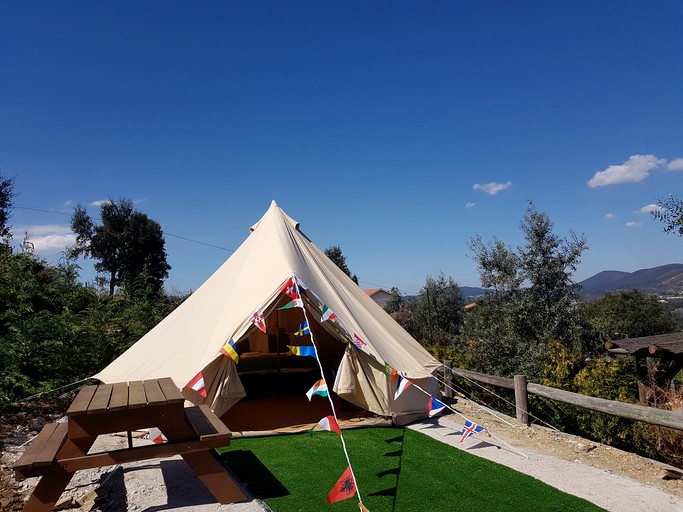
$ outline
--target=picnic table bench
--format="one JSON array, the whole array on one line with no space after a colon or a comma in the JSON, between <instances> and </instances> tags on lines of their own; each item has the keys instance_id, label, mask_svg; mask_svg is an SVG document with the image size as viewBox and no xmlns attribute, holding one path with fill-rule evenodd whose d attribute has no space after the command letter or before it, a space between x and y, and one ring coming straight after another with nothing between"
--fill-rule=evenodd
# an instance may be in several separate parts
<instances>
[{"instance_id":1,"label":"picnic table bench","mask_svg":"<svg viewBox=\"0 0 683 512\"><path fill-rule=\"evenodd\" d=\"M37 476L41 477L24 508L25 512L50 512L76 471L86 469L176 455L181 455L202 482L221 504L248 501L247 497L229 472L219 461L212 449L229 445L232 434L206 405L185 407L185 399L170 378L88 386L82 388L67 411L67 422L46 424L15 465L14 469L17 480ZM128 431L129 441L127 448L92 453L88 453L99 435ZM157 426L167 439L166 443L132 447L130 431Z\"/></svg>"}]
</instances>

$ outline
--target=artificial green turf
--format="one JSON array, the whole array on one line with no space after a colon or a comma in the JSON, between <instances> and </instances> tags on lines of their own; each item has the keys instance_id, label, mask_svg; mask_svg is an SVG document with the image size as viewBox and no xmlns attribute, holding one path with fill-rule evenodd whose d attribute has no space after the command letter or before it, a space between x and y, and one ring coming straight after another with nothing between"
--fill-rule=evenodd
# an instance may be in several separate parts
<instances>
[{"instance_id":1,"label":"artificial green turf","mask_svg":"<svg viewBox=\"0 0 683 512\"><path fill-rule=\"evenodd\" d=\"M400 428L376 428L343 431L345 439L364 505L372 512L388 511L405 512L468 510L506 512L598 511L602 509L582 499L566 494L531 477L449 446L416 431ZM358 510L357 498L353 498L328 505L325 498L347 466L338 435L330 432L317 432L312 435L308 434L234 440L229 448L220 450L231 469L244 481L255 496L263 500L274 512L305 511L345 512Z\"/></svg>"}]
</instances>

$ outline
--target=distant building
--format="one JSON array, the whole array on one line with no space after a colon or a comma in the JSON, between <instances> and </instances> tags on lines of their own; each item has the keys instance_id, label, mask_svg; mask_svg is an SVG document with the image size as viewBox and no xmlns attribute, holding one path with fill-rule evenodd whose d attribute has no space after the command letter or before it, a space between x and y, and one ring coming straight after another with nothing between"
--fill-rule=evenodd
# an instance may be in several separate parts
<instances>
[{"instance_id":1,"label":"distant building","mask_svg":"<svg viewBox=\"0 0 683 512\"><path fill-rule=\"evenodd\" d=\"M383 309L391 297L390 293L380 288L375 289L363 290L369 296L379 305L380 305Z\"/></svg>"}]
</instances>

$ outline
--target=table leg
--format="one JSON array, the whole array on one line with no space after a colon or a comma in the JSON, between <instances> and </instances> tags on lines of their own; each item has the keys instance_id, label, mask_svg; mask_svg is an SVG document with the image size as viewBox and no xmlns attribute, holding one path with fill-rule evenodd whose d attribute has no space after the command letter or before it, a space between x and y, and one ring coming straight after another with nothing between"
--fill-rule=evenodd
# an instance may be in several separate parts
<instances>
[{"instance_id":1,"label":"table leg","mask_svg":"<svg viewBox=\"0 0 683 512\"><path fill-rule=\"evenodd\" d=\"M213 450L181 455L199 479L213 495L219 503L224 504L236 503L248 501L249 497L245 494L241 486L219 461Z\"/></svg>"},{"instance_id":2,"label":"table leg","mask_svg":"<svg viewBox=\"0 0 683 512\"><path fill-rule=\"evenodd\" d=\"M232 475L220 462L212 448L206 451L187 454L180 454L194 472L198 478L213 495L220 504L227 504L249 501L249 497L245 494L241 485L236 481ZM183 440L196 438L196 434L190 425L185 422L157 426L169 441L179 442Z\"/></svg>"},{"instance_id":3,"label":"table leg","mask_svg":"<svg viewBox=\"0 0 683 512\"><path fill-rule=\"evenodd\" d=\"M50 468L40 479L24 507L24 512L51 512L73 476L74 472L68 472L56 462ZM61 458L66 458L86 455L96 438L82 438L77 440L73 440L67 439L57 456L57 461Z\"/></svg>"}]
</instances>

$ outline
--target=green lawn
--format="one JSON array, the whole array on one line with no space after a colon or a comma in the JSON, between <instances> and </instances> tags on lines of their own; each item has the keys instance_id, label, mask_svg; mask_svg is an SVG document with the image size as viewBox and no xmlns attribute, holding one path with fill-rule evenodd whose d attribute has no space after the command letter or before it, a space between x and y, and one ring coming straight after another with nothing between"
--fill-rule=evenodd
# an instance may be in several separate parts
<instances>
[{"instance_id":1,"label":"green lawn","mask_svg":"<svg viewBox=\"0 0 683 512\"><path fill-rule=\"evenodd\" d=\"M400 428L376 428L343 431L364 505L372 512L395 511L399 512L446 511L462 510L508 512L597 511L602 509L582 499L566 494L531 477L449 446L413 430ZM244 481L255 496L263 500L276 512L301 511L358 511L357 499L354 498L328 505L325 497L347 467L338 435L330 432L317 432L312 435L306 434L234 440L229 448L219 450L233 471Z\"/></svg>"}]
</instances>

